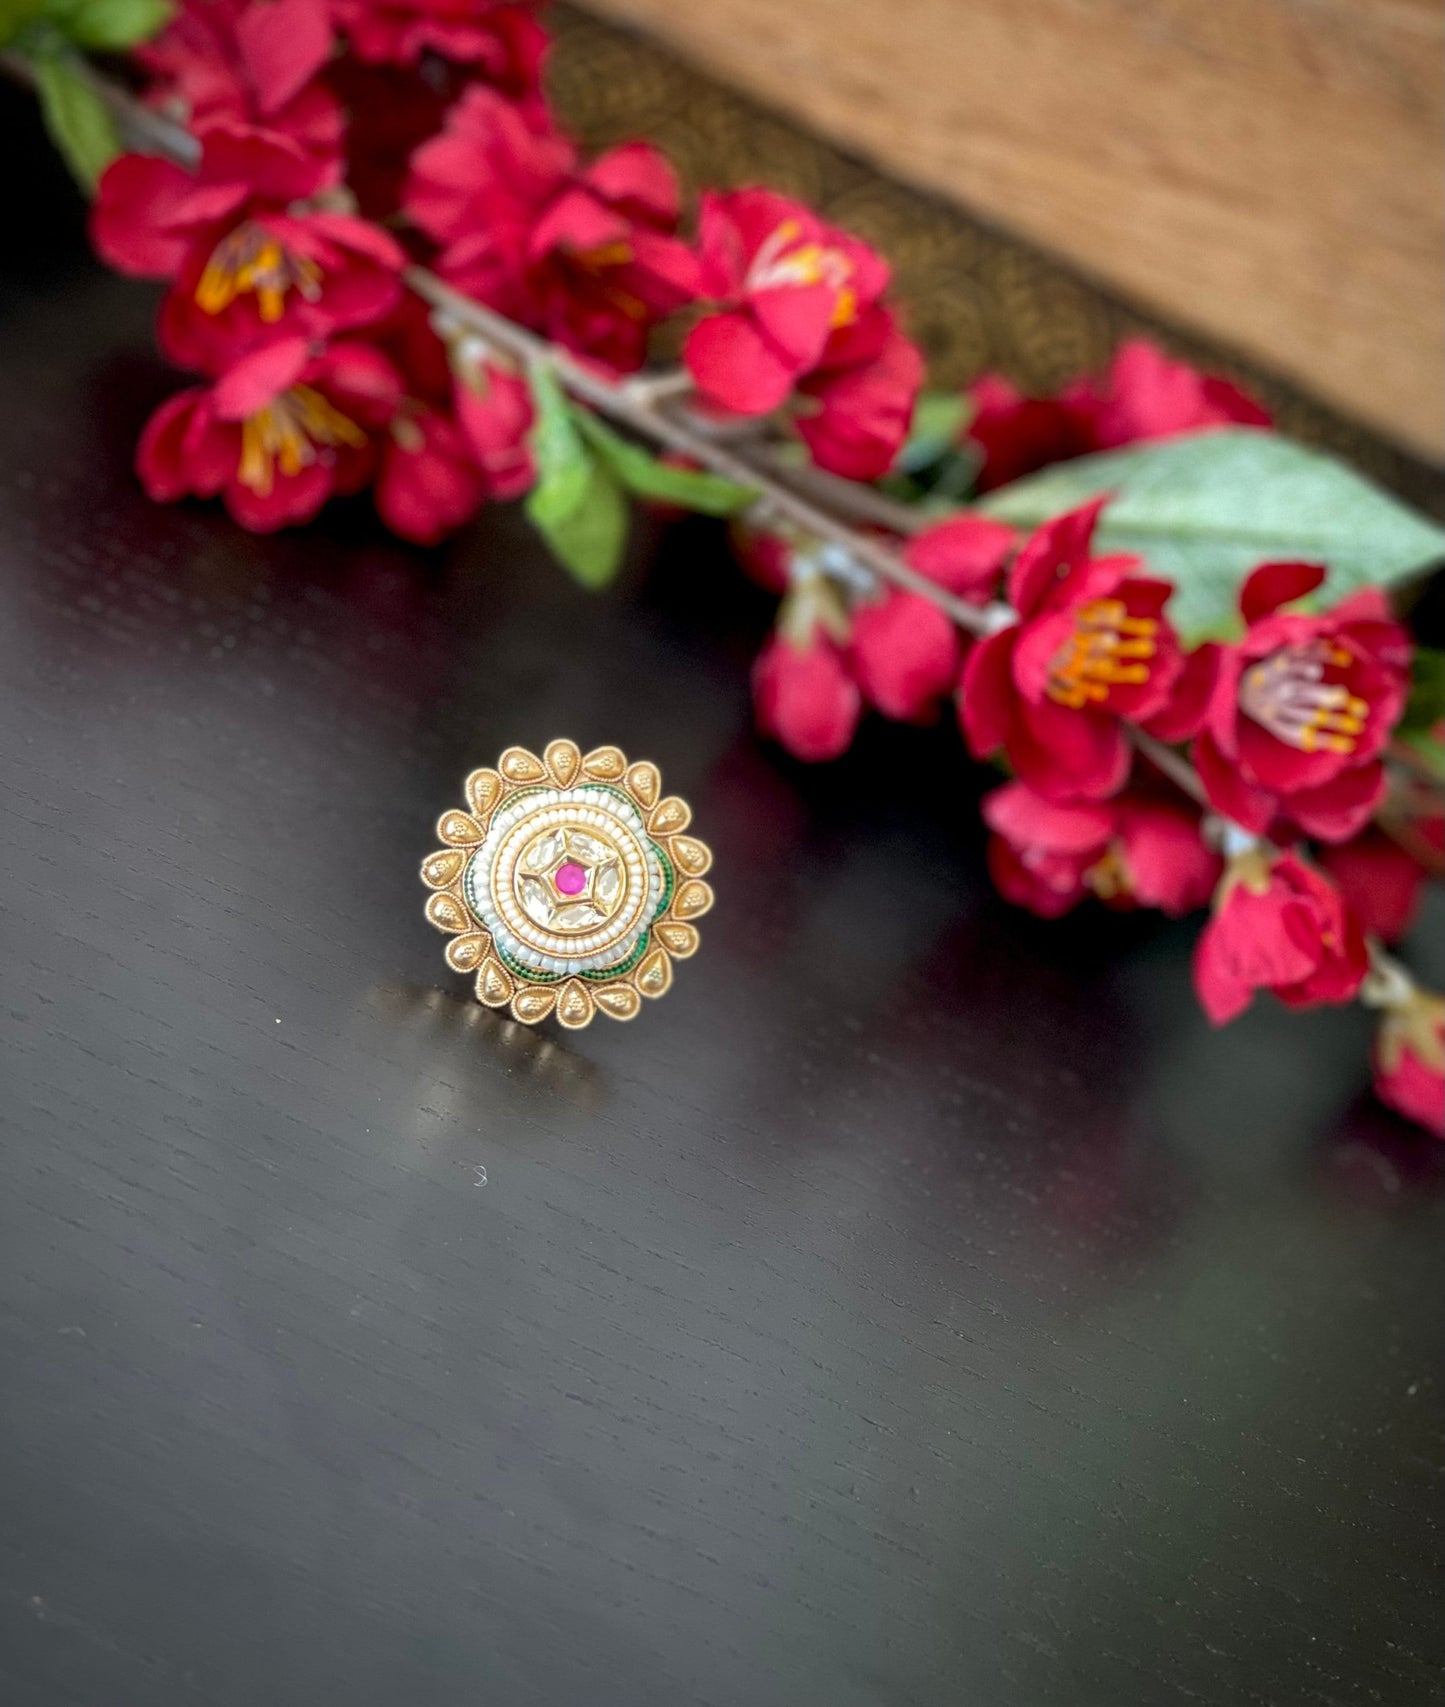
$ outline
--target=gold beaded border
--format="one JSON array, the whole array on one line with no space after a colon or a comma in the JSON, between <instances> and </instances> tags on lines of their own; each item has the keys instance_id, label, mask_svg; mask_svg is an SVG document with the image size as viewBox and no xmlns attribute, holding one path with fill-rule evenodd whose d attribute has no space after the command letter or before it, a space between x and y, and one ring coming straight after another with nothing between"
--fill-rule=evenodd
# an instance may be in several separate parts
<instances>
[{"instance_id":1,"label":"gold beaded border","mask_svg":"<svg viewBox=\"0 0 1445 1707\"><path fill-rule=\"evenodd\" d=\"M445 811L436 828L444 846L423 860L420 876L431 892L425 906L427 920L449 936L445 958L455 971L475 974L476 997L489 1008L507 1008L517 1020L534 1025L552 1014L568 1029L584 1028L600 1012L618 1020L630 1020L640 1011L642 1000L660 997L671 987L673 962L693 955L700 938L695 921L712 907L713 890L702 878L711 866L712 855L705 843L687 833L692 811L680 797L662 795L660 772L650 761L629 762L619 748L604 745L583 755L576 743L561 738L548 744L541 757L522 747L508 747L495 766L472 771L465 783L466 806ZM651 947L630 969L609 980L574 975L546 983L528 981L501 964L491 936L467 905L462 882L468 860L483 840L496 809L520 790L549 785L563 792L592 783L604 783L623 791L640 811L648 836L662 848L673 866L676 879L669 902L650 928Z\"/></svg>"}]
</instances>

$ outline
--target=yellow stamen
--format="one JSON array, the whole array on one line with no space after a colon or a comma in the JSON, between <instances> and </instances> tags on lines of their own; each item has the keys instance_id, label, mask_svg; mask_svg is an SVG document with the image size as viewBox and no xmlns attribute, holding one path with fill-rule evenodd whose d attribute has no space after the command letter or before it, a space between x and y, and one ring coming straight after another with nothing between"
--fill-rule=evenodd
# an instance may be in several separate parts
<instances>
[{"instance_id":1,"label":"yellow stamen","mask_svg":"<svg viewBox=\"0 0 1445 1707\"><path fill-rule=\"evenodd\" d=\"M294 477L339 446L360 448L366 444L366 434L313 387L297 384L242 422L242 451L236 478L260 497L268 496L273 489L277 464L283 477Z\"/></svg>"},{"instance_id":2,"label":"yellow stamen","mask_svg":"<svg viewBox=\"0 0 1445 1707\"><path fill-rule=\"evenodd\" d=\"M858 312L857 294L852 285L853 267L844 252L818 243L797 243L802 230L797 221L790 219L782 222L759 247L748 270L746 285L749 290L760 290L789 285L827 284L838 292L830 322L831 328L837 329L853 322Z\"/></svg>"},{"instance_id":3,"label":"yellow stamen","mask_svg":"<svg viewBox=\"0 0 1445 1707\"><path fill-rule=\"evenodd\" d=\"M1158 623L1154 619L1130 617L1122 600L1102 599L1088 602L1077 611L1075 630L1049 666L1047 690L1049 697L1073 710L1106 701L1114 687L1142 685L1150 679L1150 666L1144 661L1155 657Z\"/></svg>"},{"instance_id":4,"label":"yellow stamen","mask_svg":"<svg viewBox=\"0 0 1445 1707\"><path fill-rule=\"evenodd\" d=\"M194 299L203 312L212 315L220 314L237 298L254 292L261 320L272 325L284 314L288 292L294 290L309 302L319 298L323 271L312 259L290 253L262 227L247 220L225 235L214 249L195 288Z\"/></svg>"},{"instance_id":5,"label":"yellow stamen","mask_svg":"<svg viewBox=\"0 0 1445 1707\"><path fill-rule=\"evenodd\" d=\"M1325 751L1347 756L1354 752L1367 725L1370 709L1367 701L1351 692L1344 683L1326 679L1327 668L1345 669L1356 661L1351 653L1331 641L1319 640L1300 646L1286 648L1250 667L1241 680L1239 695L1240 709L1278 739L1306 753Z\"/></svg>"}]
</instances>

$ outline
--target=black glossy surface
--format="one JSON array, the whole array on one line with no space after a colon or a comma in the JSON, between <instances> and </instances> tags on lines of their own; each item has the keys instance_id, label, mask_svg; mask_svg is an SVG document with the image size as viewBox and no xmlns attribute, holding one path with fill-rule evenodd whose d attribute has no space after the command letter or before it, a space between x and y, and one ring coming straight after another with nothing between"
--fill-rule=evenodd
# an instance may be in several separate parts
<instances>
[{"instance_id":1,"label":"black glossy surface","mask_svg":"<svg viewBox=\"0 0 1445 1707\"><path fill-rule=\"evenodd\" d=\"M516 1707L1053 1707L1428 1702L1440 1695L1444 1154L1360 1097L1365 1017L1259 1009L1223 1036L1208 1031L1188 992L1189 927L1091 917L1038 926L990 896L957 737L875 728L840 767L804 772L750 737L743 676L766 615L700 531L676 532L604 600L573 591L506 512L433 557L385 542L359 507L302 534L253 540L206 507L151 508L127 472L135 432L171 381L149 351L150 296L89 262L64 183L39 166L20 195L0 332L0 995L7 1043L0 1151L0 1701L7 1707L418 1707L476 1701ZM561 732L655 758L716 850L719 904L673 993L633 1025L538 1037L484 1015L443 965L414 871L469 766ZM12 150L36 147L24 104L2 97Z\"/></svg>"}]
</instances>

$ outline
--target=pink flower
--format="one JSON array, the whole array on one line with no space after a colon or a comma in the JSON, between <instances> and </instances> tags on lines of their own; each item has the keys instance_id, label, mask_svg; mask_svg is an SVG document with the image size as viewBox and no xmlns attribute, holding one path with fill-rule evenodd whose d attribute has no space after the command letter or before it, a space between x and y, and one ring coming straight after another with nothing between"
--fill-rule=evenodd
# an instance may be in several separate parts
<instances>
[{"instance_id":1,"label":"pink flower","mask_svg":"<svg viewBox=\"0 0 1445 1707\"><path fill-rule=\"evenodd\" d=\"M1433 993L1412 987L1408 995L1387 1010L1378 1032L1374 1052L1374 1080L1376 1093L1384 1103L1438 1138L1445 1138L1445 1001Z\"/></svg>"},{"instance_id":2,"label":"pink flower","mask_svg":"<svg viewBox=\"0 0 1445 1707\"><path fill-rule=\"evenodd\" d=\"M202 136L215 126L262 128L283 134L319 165L328 186L341 176L340 144L345 121L337 101L315 80L332 55L333 36L326 0L183 0L163 31L152 41L134 49L135 58L152 78L146 100L172 116L180 116L193 135Z\"/></svg>"},{"instance_id":3,"label":"pink flower","mask_svg":"<svg viewBox=\"0 0 1445 1707\"><path fill-rule=\"evenodd\" d=\"M401 399L400 379L391 363L370 345L342 341L313 354L305 339L296 336L264 347L239 360L211 386L191 388L166 401L148 423L138 448L137 471L150 498L167 503L184 496L222 497L234 519L251 531L264 532L310 519L333 493L353 493L365 484L377 463L379 435L394 418Z\"/></svg>"},{"instance_id":4,"label":"pink flower","mask_svg":"<svg viewBox=\"0 0 1445 1707\"><path fill-rule=\"evenodd\" d=\"M825 351L837 335L856 325L880 299L889 278L887 264L864 243L827 224L804 205L760 187L704 194L698 214L703 294L720 308L699 322L686 341L683 358L704 401L742 416L772 412L788 400L802 378L825 365Z\"/></svg>"},{"instance_id":5,"label":"pink flower","mask_svg":"<svg viewBox=\"0 0 1445 1707\"><path fill-rule=\"evenodd\" d=\"M455 385L454 404L457 422L485 482L487 496L500 500L518 498L531 489L536 477L529 437L534 419L530 390L521 376L494 363L481 362L468 373L459 368Z\"/></svg>"},{"instance_id":6,"label":"pink flower","mask_svg":"<svg viewBox=\"0 0 1445 1707\"><path fill-rule=\"evenodd\" d=\"M1058 917L1090 893L1117 910L1145 906L1177 917L1204 905L1213 893L1221 861L1201 840L1199 813L1180 800L1136 789L1105 803L1056 804L1017 781L994 790L984 801L983 816L995 834L988 849L989 870L1004 897L1045 917Z\"/></svg>"},{"instance_id":7,"label":"pink flower","mask_svg":"<svg viewBox=\"0 0 1445 1707\"><path fill-rule=\"evenodd\" d=\"M1072 406L1087 423L1092 449L1102 450L1233 424L1270 426L1271 414L1230 380L1198 371L1185 362L1171 359L1147 339L1137 338L1121 343L1103 377L1079 381L1066 392Z\"/></svg>"},{"instance_id":8,"label":"pink flower","mask_svg":"<svg viewBox=\"0 0 1445 1707\"><path fill-rule=\"evenodd\" d=\"M1220 1026L1249 1007L1256 990L1269 989L1289 1007L1303 1007L1352 1000L1369 968L1363 933L1330 880L1292 854L1252 848L1231 857L1217 892L1214 914L1198 941L1194 964L1195 989L1210 1021Z\"/></svg>"},{"instance_id":9,"label":"pink flower","mask_svg":"<svg viewBox=\"0 0 1445 1707\"><path fill-rule=\"evenodd\" d=\"M466 294L618 372L641 366L650 328L696 295L697 261L675 234L679 192L671 168L657 150L640 143L617 147L583 168L572 143L549 125L533 120L490 90L473 86L451 111L444 132L416 150L403 204L412 220L443 247L438 270Z\"/></svg>"},{"instance_id":10,"label":"pink flower","mask_svg":"<svg viewBox=\"0 0 1445 1707\"><path fill-rule=\"evenodd\" d=\"M964 512L924 529L909 539L902 553L909 566L960 598L983 607L999 592L1004 567L1018 542L1013 529L973 512Z\"/></svg>"},{"instance_id":11,"label":"pink flower","mask_svg":"<svg viewBox=\"0 0 1445 1707\"><path fill-rule=\"evenodd\" d=\"M759 732L773 737L799 760L816 763L839 757L850 746L862 712L861 692L848 671L840 648L827 634L817 631L800 643L778 632L767 644L753 665L752 685Z\"/></svg>"},{"instance_id":12,"label":"pink flower","mask_svg":"<svg viewBox=\"0 0 1445 1707\"><path fill-rule=\"evenodd\" d=\"M1364 930L1390 945L1404 936L1414 921L1427 874L1424 865L1380 829L1370 826L1349 842L1320 848L1317 862L1337 886ZM1412 826L1421 839L1423 849L1440 853L1445 843L1445 821L1439 818L1419 821Z\"/></svg>"},{"instance_id":13,"label":"pink flower","mask_svg":"<svg viewBox=\"0 0 1445 1707\"><path fill-rule=\"evenodd\" d=\"M547 33L535 19L533 4L511 0L332 0L332 13L357 57L366 63L414 66L426 51L475 68L492 85L514 95L536 85L548 43Z\"/></svg>"},{"instance_id":14,"label":"pink flower","mask_svg":"<svg viewBox=\"0 0 1445 1707\"><path fill-rule=\"evenodd\" d=\"M886 716L910 722L929 721L956 683L961 653L960 637L952 620L930 601L917 593L893 590L876 602L858 606L851 615L851 660L853 673L866 698Z\"/></svg>"},{"instance_id":15,"label":"pink flower","mask_svg":"<svg viewBox=\"0 0 1445 1707\"><path fill-rule=\"evenodd\" d=\"M1104 375L1074 382L1055 398L1028 398L998 374L983 375L969 390L976 410L965 435L981 453L980 490L992 489L1059 461L1139 442L1231 424L1270 425L1270 415L1233 383L1170 358L1146 339L1132 339L1121 345Z\"/></svg>"},{"instance_id":16,"label":"pink flower","mask_svg":"<svg viewBox=\"0 0 1445 1707\"><path fill-rule=\"evenodd\" d=\"M1172 590L1170 583L1134 575L1137 559L1126 557L1091 558L1090 542L1103 501L1095 502L1041 527L1021 549L1008 575L1008 595L1018 618L973 647L965 666L960 691L960 718L974 756L986 757L1002 747L1020 779L1051 800L1100 799L1119 791L1129 773L1130 749L1120 720L1145 721L1166 710L1184 665L1178 639L1162 612Z\"/></svg>"},{"instance_id":17,"label":"pink flower","mask_svg":"<svg viewBox=\"0 0 1445 1707\"><path fill-rule=\"evenodd\" d=\"M457 425L444 413L408 398L398 409L381 444L374 498L379 516L394 533L419 545L435 545L476 514L487 494L487 481Z\"/></svg>"},{"instance_id":18,"label":"pink flower","mask_svg":"<svg viewBox=\"0 0 1445 1707\"><path fill-rule=\"evenodd\" d=\"M1050 464L1084 455L1095 449L1088 422L1074 406L1063 398L1028 398L1000 374L984 374L968 389L974 412L964 435L981 456L977 485L980 491L987 491L1009 483Z\"/></svg>"},{"instance_id":19,"label":"pink flower","mask_svg":"<svg viewBox=\"0 0 1445 1707\"><path fill-rule=\"evenodd\" d=\"M251 346L268 339L298 335L319 337L370 323L388 312L400 297L401 250L387 234L368 222L338 213L305 210L298 205L319 188L324 170L295 143L277 134L219 125L206 132L201 163L195 174L159 157L126 154L111 164L100 179L90 227L96 247L107 262L126 274L175 279L161 310L162 345L177 364L215 373Z\"/></svg>"},{"instance_id":20,"label":"pink flower","mask_svg":"<svg viewBox=\"0 0 1445 1707\"><path fill-rule=\"evenodd\" d=\"M702 293L718 308L697 322L684 344L683 358L703 404L737 415L765 414L798 397L797 429L819 466L851 479L872 480L887 471L906 436L923 373L922 357L880 301L889 278L886 263L864 243L827 224L805 206L762 188L704 195L699 218Z\"/></svg>"},{"instance_id":21,"label":"pink flower","mask_svg":"<svg viewBox=\"0 0 1445 1707\"><path fill-rule=\"evenodd\" d=\"M889 310L877 307L828 341L821 363L798 383L799 406L793 424L819 467L848 479L871 482L887 472L905 441L924 374L923 358L915 345L899 331Z\"/></svg>"},{"instance_id":22,"label":"pink flower","mask_svg":"<svg viewBox=\"0 0 1445 1707\"><path fill-rule=\"evenodd\" d=\"M1261 565L1245 582L1239 604L1248 631L1237 646L1221 648L1207 717L1194 749L1195 764L1217 811L1249 830L1261 834L1281 815L1309 835L1325 841L1347 841L1370 820L1386 786L1381 754L1406 700L1411 647L1405 632L1391 619L1384 596L1373 588L1356 593L1321 615L1284 613L1280 607L1315 590L1325 578L1325 569L1294 562Z\"/></svg>"}]
</instances>

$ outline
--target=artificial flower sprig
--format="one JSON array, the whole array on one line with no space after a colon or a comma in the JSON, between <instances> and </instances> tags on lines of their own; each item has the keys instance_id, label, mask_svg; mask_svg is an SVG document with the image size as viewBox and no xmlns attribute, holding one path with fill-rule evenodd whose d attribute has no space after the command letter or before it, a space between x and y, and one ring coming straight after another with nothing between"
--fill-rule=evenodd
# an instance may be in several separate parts
<instances>
[{"instance_id":1,"label":"artificial flower sprig","mask_svg":"<svg viewBox=\"0 0 1445 1707\"><path fill-rule=\"evenodd\" d=\"M1384 1010L1375 1075L1383 1099L1432 1130L1445 1132L1445 1011L1380 946L1405 928L1425 866L1441 859L1438 798L1403 787L1386 763L1406 713L1413 650L1375 585L1318 608L1325 568L1294 560L1267 562L1243 579L1234 635L1180 633L1175 581L1114 540L1130 504L1094 493L1018 526L1036 478L1129 448L1242 426L1264 441L1269 416L1243 392L1135 340L1099 375L1037 400L988 375L952 411L937 397L918 410L924 363L903 329L882 257L802 204L761 188L705 193L690 236L672 168L649 144L623 144L588 162L551 116L540 82L546 39L529 5L464 0L186 0L137 57L152 149L102 164L93 126L81 161L64 128L79 96L47 110L83 176L99 176L92 231L101 254L124 272L168 281L158 329L163 350L200 380L162 406L142 436L137 468L152 497L221 496L240 524L259 531L309 520L331 496L370 487L386 525L422 545L442 540L490 499L520 497L562 561L588 584L610 578L626 541L628 497L735 518L742 561L781 596L776 631L753 672L760 725L801 758L826 759L846 749L866 704L895 719L925 721L952 697L970 750L1005 762L1013 778L985 800L994 878L1007 897L1053 917L1087 897L1181 914L1213 902L1194 968L1204 1010L1222 1024L1265 988L1293 1007L1360 999ZM11 44L95 93L58 44L128 46L94 15L134 0L35 0L44 18ZM1386 541L1379 554L1416 562L1425 532ZM680 353L676 367L645 369L660 334ZM136 116L125 97L105 89L104 112Z\"/></svg>"}]
</instances>

